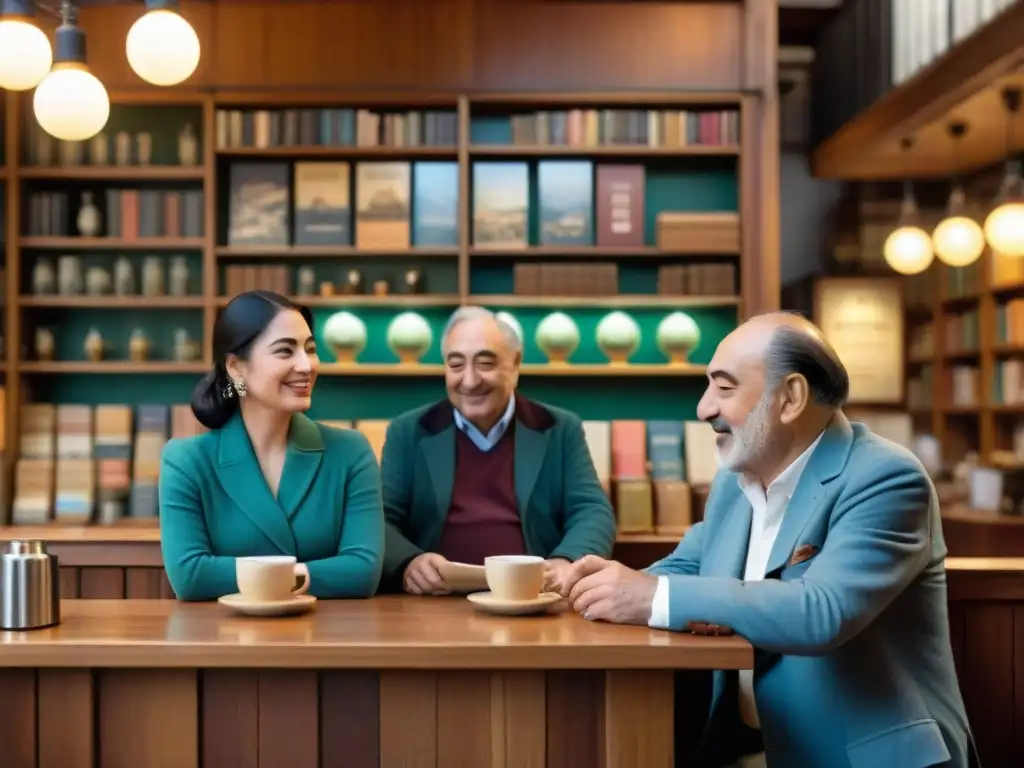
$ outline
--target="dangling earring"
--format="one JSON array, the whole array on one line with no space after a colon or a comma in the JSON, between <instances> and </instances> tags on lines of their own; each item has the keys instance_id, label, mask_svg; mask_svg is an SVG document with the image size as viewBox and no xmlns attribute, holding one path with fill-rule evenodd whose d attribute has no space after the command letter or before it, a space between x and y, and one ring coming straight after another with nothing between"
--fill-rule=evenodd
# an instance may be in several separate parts
<instances>
[{"instance_id":1,"label":"dangling earring","mask_svg":"<svg viewBox=\"0 0 1024 768\"><path fill-rule=\"evenodd\" d=\"M244 380L240 379L233 383L234 388L239 398L247 396L247 388Z\"/></svg>"},{"instance_id":2,"label":"dangling earring","mask_svg":"<svg viewBox=\"0 0 1024 768\"><path fill-rule=\"evenodd\" d=\"M236 394L233 382L229 377L227 382L224 386L221 391L222 396L226 399L230 399L234 398Z\"/></svg>"}]
</instances>

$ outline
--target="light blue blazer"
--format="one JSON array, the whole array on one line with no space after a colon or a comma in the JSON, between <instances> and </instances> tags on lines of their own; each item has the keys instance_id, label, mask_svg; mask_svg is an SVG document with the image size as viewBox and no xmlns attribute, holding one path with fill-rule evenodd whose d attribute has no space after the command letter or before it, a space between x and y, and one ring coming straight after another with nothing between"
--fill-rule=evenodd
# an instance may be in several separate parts
<instances>
[{"instance_id":1,"label":"light blue blazer","mask_svg":"<svg viewBox=\"0 0 1024 768\"><path fill-rule=\"evenodd\" d=\"M936 493L920 462L909 452L839 415L829 426L807 464L784 515L763 582L743 582L752 511L734 473L722 470L714 478L703 522L696 524L671 555L649 567L649 572L670 577L670 629L683 631L691 621L729 627L755 647L754 690L769 768L966 768L977 760L955 670L949 634L944 542ZM725 672L715 672L712 706L703 746L725 739L740 723L734 686ZM809 545L817 550L810 559L789 566L794 550Z\"/></svg>"}]
</instances>

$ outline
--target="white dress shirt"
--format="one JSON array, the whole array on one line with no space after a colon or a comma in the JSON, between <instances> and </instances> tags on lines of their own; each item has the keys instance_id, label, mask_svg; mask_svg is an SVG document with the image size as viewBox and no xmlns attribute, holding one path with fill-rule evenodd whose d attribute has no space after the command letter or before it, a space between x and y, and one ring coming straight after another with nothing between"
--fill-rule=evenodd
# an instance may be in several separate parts
<instances>
[{"instance_id":1,"label":"white dress shirt","mask_svg":"<svg viewBox=\"0 0 1024 768\"><path fill-rule=\"evenodd\" d=\"M513 393L501 419L485 434L463 416L457 409L453 409L456 427L465 433L476 446L483 452L489 452L505 434L515 415L515 397Z\"/></svg>"},{"instance_id":2,"label":"white dress shirt","mask_svg":"<svg viewBox=\"0 0 1024 768\"><path fill-rule=\"evenodd\" d=\"M752 516L745 570L743 581L763 580L771 552L780 528L785 511L806 465L822 437L820 434L811 445L776 478L765 492L759 480L745 472L737 478L740 488L751 504ZM750 727L760 728L753 691L753 670L739 670L739 694L741 719ZM669 623L669 577L660 575L652 606L652 614L648 625L653 628L666 629Z\"/></svg>"}]
</instances>

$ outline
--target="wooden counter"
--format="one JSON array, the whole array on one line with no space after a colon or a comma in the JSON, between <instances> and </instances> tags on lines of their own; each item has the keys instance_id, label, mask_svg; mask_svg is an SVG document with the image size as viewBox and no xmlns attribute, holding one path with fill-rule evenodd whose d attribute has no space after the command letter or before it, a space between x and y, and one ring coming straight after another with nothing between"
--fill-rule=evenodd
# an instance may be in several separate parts
<instances>
[{"instance_id":1,"label":"wooden counter","mask_svg":"<svg viewBox=\"0 0 1024 768\"><path fill-rule=\"evenodd\" d=\"M264 619L237 616L218 604L187 604L166 600L64 600L62 626L29 632L0 632L0 701L5 702L0 731L4 768L214 768L418 767L669 768L674 761L675 669L750 668L753 649L742 639L705 637L588 622L563 607L543 616L507 618L478 613L464 598L382 597L363 601L321 601L314 612L299 617Z\"/></svg>"}]
</instances>

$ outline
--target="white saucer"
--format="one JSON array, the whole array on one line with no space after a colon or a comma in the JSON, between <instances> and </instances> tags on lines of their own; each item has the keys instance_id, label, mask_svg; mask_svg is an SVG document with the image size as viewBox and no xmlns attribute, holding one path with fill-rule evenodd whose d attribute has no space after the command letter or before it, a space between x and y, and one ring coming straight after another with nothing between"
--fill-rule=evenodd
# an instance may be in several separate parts
<instances>
[{"instance_id":1,"label":"white saucer","mask_svg":"<svg viewBox=\"0 0 1024 768\"><path fill-rule=\"evenodd\" d=\"M470 594L466 597L479 609L488 612L501 615L524 615L542 612L552 605L563 599L560 594L553 592L545 592L530 600L520 601L500 599L494 596L491 591Z\"/></svg>"},{"instance_id":2,"label":"white saucer","mask_svg":"<svg viewBox=\"0 0 1024 768\"><path fill-rule=\"evenodd\" d=\"M238 593L220 597L218 602L244 614L256 616L282 616L303 613L311 609L316 604L316 596L305 594L278 601L257 601L248 599Z\"/></svg>"}]
</instances>

